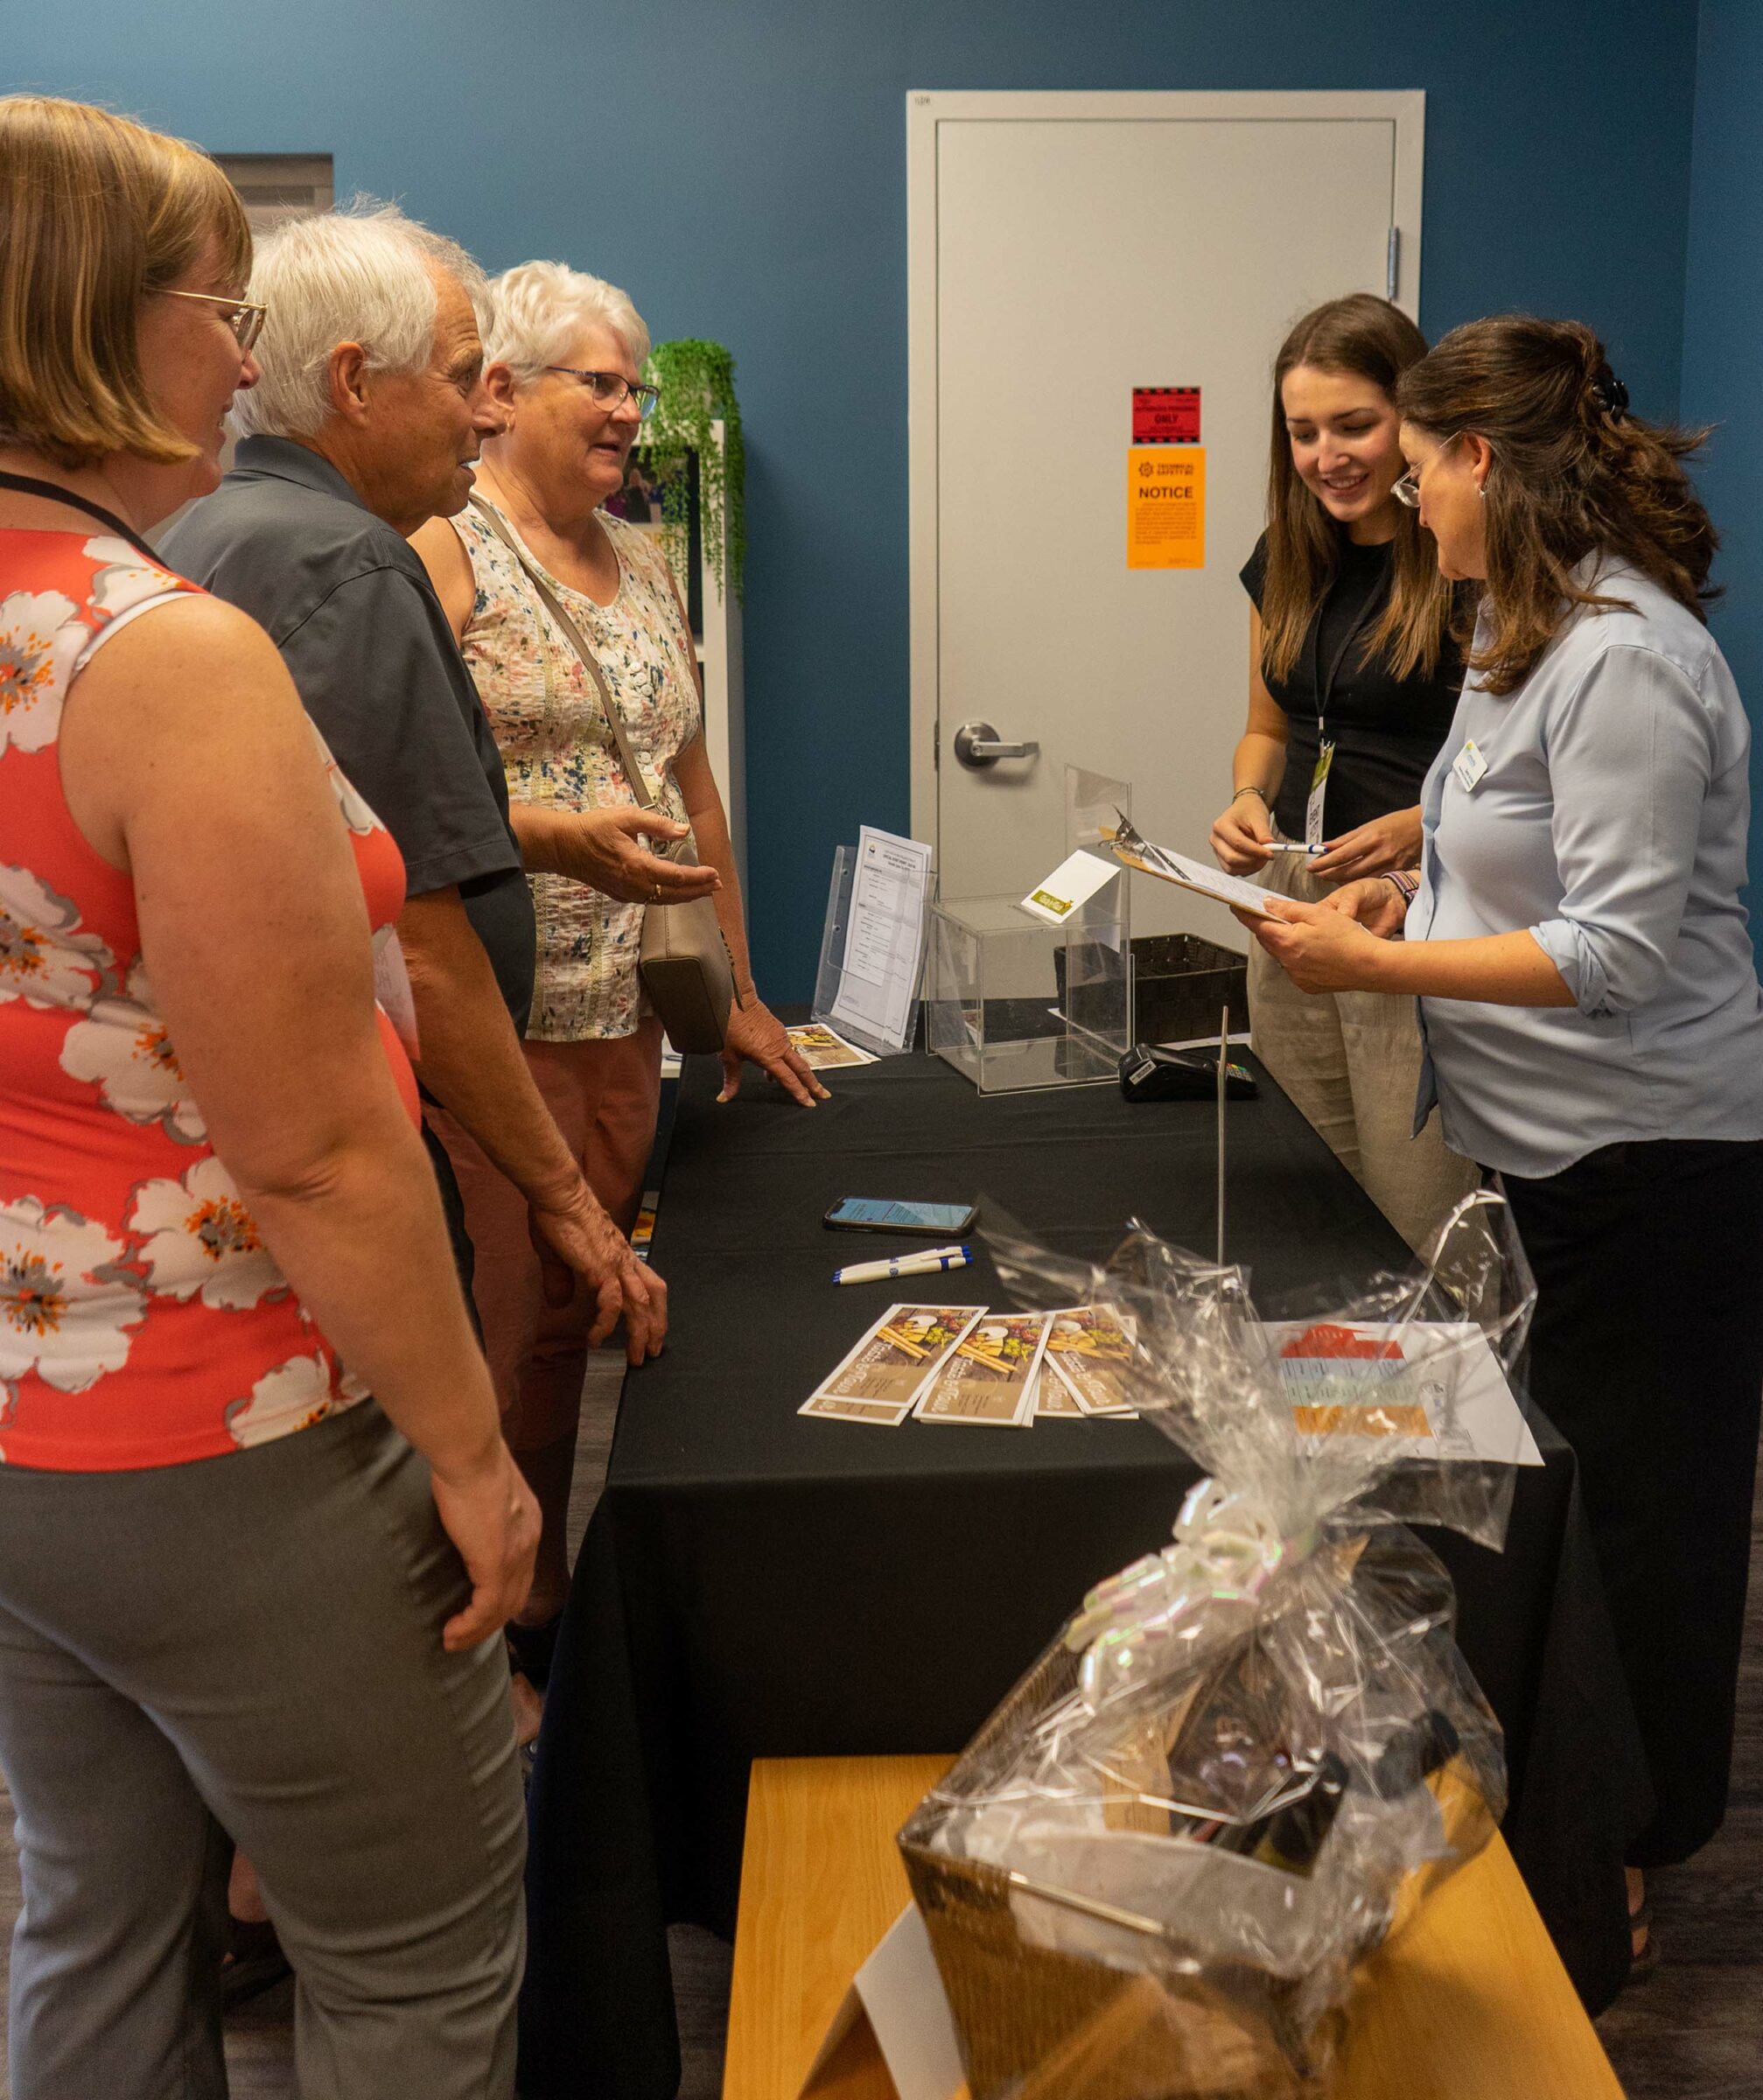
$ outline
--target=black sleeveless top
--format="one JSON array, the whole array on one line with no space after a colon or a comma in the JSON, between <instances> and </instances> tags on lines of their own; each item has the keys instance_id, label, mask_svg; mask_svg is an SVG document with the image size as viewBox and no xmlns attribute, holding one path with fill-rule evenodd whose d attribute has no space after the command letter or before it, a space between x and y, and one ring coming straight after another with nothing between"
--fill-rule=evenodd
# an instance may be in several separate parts
<instances>
[{"instance_id":1,"label":"black sleeveless top","mask_svg":"<svg viewBox=\"0 0 1763 2100\"><path fill-rule=\"evenodd\" d=\"M1282 834L1296 841L1304 839L1306 806L1319 746L1319 718L1323 716L1335 748L1325 802L1325 836L1333 839L1364 823L1418 802L1423 780L1449 731L1464 673L1460 651L1447 635L1433 673L1397 679L1380 657L1365 658L1363 639L1382 612L1391 587L1392 543L1361 546L1341 537L1340 570L1326 599L1312 620L1289 678L1268 683L1270 694L1291 720L1285 770L1272 814ZM1240 576L1259 611L1265 581L1267 536L1264 533Z\"/></svg>"}]
</instances>

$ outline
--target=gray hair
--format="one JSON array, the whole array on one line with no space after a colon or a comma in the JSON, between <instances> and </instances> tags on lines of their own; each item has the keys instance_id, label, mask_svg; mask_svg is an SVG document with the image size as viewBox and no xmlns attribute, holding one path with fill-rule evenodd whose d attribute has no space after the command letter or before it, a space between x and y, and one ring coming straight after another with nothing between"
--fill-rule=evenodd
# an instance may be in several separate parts
<instances>
[{"instance_id":1,"label":"gray hair","mask_svg":"<svg viewBox=\"0 0 1763 2100\"><path fill-rule=\"evenodd\" d=\"M369 369L409 373L424 368L432 354L437 302L434 270L456 278L471 301L481 335L492 329L492 303L484 271L459 245L406 217L395 206L359 197L338 211L290 220L257 242L248 297L267 305L268 316L255 350L262 374L255 386L235 396L233 414L241 433L310 438L331 418L327 362L338 342L358 341L367 352Z\"/></svg>"},{"instance_id":2,"label":"gray hair","mask_svg":"<svg viewBox=\"0 0 1763 2100\"><path fill-rule=\"evenodd\" d=\"M571 344L584 326L604 326L618 337L639 369L647 360L651 346L647 330L626 291L599 278L556 262L535 261L511 268L493 281L494 318L486 340L486 361L507 364L518 385L527 385L569 354Z\"/></svg>"}]
</instances>

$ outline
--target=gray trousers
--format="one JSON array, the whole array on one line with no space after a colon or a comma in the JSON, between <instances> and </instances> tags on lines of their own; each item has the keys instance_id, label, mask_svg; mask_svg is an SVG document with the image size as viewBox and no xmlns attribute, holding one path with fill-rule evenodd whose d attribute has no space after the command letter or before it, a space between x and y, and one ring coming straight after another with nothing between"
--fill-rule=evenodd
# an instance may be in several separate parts
<instances>
[{"instance_id":1,"label":"gray trousers","mask_svg":"<svg viewBox=\"0 0 1763 2100\"><path fill-rule=\"evenodd\" d=\"M371 1402L306 1430L231 1455L164 1469L80 1475L0 1467L0 1760L16 1802L24 1901L12 1942L10 2045L13 2100L220 2100L227 2089L218 2012L230 1837L252 1859L296 1978L296 2062L302 2100L504 2100L514 2092L515 2005L523 1952L524 1820L502 1644L447 1656L439 1628L467 1594L462 1565L435 1516L425 1465Z\"/></svg>"}]
</instances>

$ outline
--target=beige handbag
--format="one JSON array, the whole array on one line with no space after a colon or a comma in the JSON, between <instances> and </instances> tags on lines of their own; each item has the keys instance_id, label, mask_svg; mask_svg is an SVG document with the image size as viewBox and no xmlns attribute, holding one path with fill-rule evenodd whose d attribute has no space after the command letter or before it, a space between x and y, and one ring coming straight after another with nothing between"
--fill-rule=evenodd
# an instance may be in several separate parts
<instances>
[{"instance_id":1,"label":"beige handbag","mask_svg":"<svg viewBox=\"0 0 1763 2100\"><path fill-rule=\"evenodd\" d=\"M682 1053L717 1053L725 1046L730 1012L740 1004L731 959L716 914L714 898L706 896L679 904L645 907L639 964L640 980L674 1048ZM657 806L590 644L499 514L486 502L474 495L472 503L486 524L508 547L593 681L634 798L644 809ZM694 842L689 836L661 851L660 857L681 864L697 864Z\"/></svg>"}]
</instances>

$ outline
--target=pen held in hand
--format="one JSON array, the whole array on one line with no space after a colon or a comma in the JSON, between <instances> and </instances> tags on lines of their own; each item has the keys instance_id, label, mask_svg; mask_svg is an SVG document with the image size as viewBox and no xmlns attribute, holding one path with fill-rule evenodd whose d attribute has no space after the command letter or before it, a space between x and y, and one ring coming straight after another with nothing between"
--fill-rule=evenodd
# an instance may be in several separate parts
<instances>
[{"instance_id":1,"label":"pen held in hand","mask_svg":"<svg viewBox=\"0 0 1763 2100\"><path fill-rule=\"evenodd\" d=\"M969 1264L972 1261L971 1248L964 1244L941 1249L927 1250L887 1260L846 1265L836 1270L833 1278L835 1284L846 1284L948 1270Z\"/></svg>"}]
</instances>

